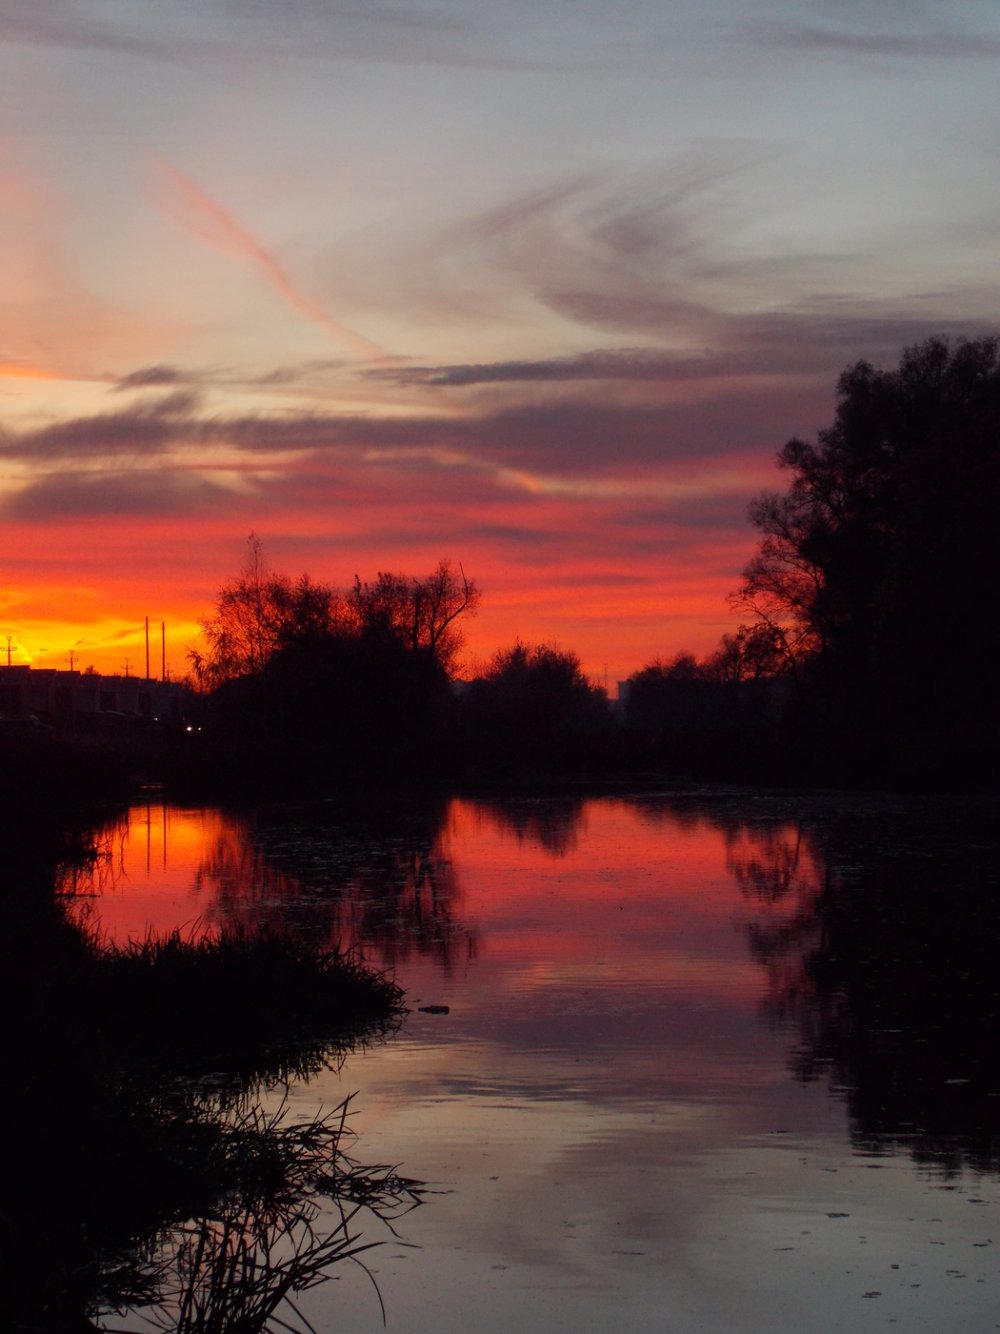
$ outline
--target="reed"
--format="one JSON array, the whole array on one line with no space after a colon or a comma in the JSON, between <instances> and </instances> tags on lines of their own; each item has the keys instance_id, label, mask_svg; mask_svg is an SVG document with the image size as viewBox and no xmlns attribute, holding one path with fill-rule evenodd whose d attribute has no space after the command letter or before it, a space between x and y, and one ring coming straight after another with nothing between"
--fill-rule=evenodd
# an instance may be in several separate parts
<instances>
[{"instance_id":1,"label":"reed","mask_svg":"<svg viewBox=\"0 0 1000 1334\"><path fill-rule=\"evenodd\" d=\"M114 1272L118 1288L117 1300L108 1292L95 1314L98 1328L110 1332L127 1328L113 1323L112 1310L129 1315L128 1329L170 1330L180 1334L211 1334L237 1330L244 1334L270 1334L279 1330L315 1334L314 1327L296 1302L300 1294L330 1279L333 1265L347 1261L361 1265L368 1273L381 1306L377 1285L361 1257L379 1241L362 1239L362 1228L377 1222L394 1233L393 1222L421 1202L422 1186L386 1166L363 1166L354 1161L344 1146L349 1140L349 1099L309 1124L288 1123L284 1103L269 1113L258 1106L229 1118L217 1118L213 1170L217 1180L215 1202L199 1214L166 1226L139 1251L124 1256Z\"/></svg>"}]
</instances>

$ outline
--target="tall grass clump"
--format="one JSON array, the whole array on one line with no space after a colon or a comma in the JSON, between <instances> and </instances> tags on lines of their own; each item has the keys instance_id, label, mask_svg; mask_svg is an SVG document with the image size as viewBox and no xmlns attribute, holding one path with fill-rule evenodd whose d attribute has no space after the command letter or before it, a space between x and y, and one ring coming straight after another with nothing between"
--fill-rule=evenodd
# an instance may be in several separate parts
<instances>
[{"instance_id":1,"label":"tall grass clump","mask_svg":"<svg viewBox=\"0 0 1000 1334\"><path fill-rule=\"evenodd\" d=\"M177 930L123 945L97 945L90 953L89 1002L103 1025L114 1032L119 1045L144 1061L168 1060L173 1067L194 1073L223 1066L241 1072L269 1070L274 1078L286 1078L292 1071L281 1064L303 1060L312 1049L346 1048L394 1029L404 1013L401 989L390 978L366 965L352 952L326 948L281 932L226 932L194 939Z\"/></svg>"}]
</instances>

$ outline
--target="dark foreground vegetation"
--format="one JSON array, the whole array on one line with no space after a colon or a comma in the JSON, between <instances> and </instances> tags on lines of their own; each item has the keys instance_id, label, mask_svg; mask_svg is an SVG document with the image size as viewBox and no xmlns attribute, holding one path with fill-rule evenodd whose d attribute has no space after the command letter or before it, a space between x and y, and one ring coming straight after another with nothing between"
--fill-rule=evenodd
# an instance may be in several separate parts
<instances>
[{"instance_id":1,"label":"dark foreground vegetation","mask_svg":"<svg viewBox=\"0 0 1000 1334\"><path fill-rule=\"evenodd\" d=\"M115 1328L115 1312L141 1307L153 1327L182 1331L306 1329L296 1315L295 1294L323 1280L335 1260L357 1259L371 1242L360 1234L365 1217L388 1220L419 1199L419 1189L389 1168L363 1168L348 1157L347 1105L312 1123L286 1122L274 1090L340 1060L351 1046L389 1031L403 1014L396 985L347 957L276 935L226 934L196 943L176 936L114 949L71 923L53 892L61 867L109 855L86 826L37 818L33 829L19 828L4 883L5 930L0 947L8 1085L0 1107L0 1304L6 1329L44 1334Z\"/></svg>"}]
</instances>

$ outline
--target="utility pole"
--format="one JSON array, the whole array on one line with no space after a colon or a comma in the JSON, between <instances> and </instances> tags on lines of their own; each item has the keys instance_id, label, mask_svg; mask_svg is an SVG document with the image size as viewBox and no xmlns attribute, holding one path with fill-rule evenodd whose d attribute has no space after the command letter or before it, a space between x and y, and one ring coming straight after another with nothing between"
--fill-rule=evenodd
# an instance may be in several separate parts
<instances>
[{"instance_id":1,"label":"utility pole","mask_svg":"<svg viewBox=\"0 0 1000 1334\"><path fill-rule=\"evenodd\" d=\"M126 657L123 667L123 672L125 677L128 678L129 676L130 663L130 659Z\"/></svg>"},{"instance_id":2,"label":"utility pole","mask_svg":"<svg viewBox=\"0 0 1000 1334\"><path fill-rule=\"evenodd\" d=\"M147 614L145 618L145 677L148 682L150 676L150 659L149 636L149 618Z\"/></svg>"},{"instance_id":3,"label":"utility pole","mask_svg":"<svg viewBox=\"0 0 1000 1334\"><path fill-rule=\"evenodd\" d=\"M12 635L8 634L6 637L7 641L7 667L11 667L11 655Z\"/></svg>"},{"instance_id":4,"label":"utility pole","mask_svg":"<svg viewBox=\"0 0 1000 1334\"><path fill-rule=\"evenodd\" d=\"M166 669L165 642L165 621L161 621L161 680L166 682L167 678Z\"/></svg>"},{"instance_id":5,"label":"utility pole","mask_svg":"<svg viewBox=\"0 0 1000 1334\"><path fill-rule=\"evenodd\" d=\"M72 672L74 669L74 660L75 658L74 649L70 648L68 655L67 660L69 664L69 670Z\"/></svg>"}]
</instances>

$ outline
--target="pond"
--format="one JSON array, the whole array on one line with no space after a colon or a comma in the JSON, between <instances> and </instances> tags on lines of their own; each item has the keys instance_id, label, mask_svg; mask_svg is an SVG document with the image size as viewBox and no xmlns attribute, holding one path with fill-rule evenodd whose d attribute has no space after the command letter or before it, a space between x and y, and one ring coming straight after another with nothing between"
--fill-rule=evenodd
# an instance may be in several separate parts
<instances>
[{"instance_id":1,"label":"pond","mask_svg":"<svg viewBox=\"0 0 1000 1334\"><path fill-rule=\"evenodd\" d=\"M73 911L116 940L179 927L193 934L269 925L356 949L405 987L410 1013L398 1034L288 1092L292 1114L306 1118L352 1094L360 1158L397 1165L431 1192L364 1258L300 1301L316 1329L381 1330L380 1293L388 1328L408 1334L509 1331L822 1330L1000 1328L1000 1064L996 1057L1000 929L996 809L990 802L715 792L484 801L456 799L352 810L323 802L238 813L147 803L107 832L109 853L92 876L65 883Z\"/></svg>"}]
</instances>

